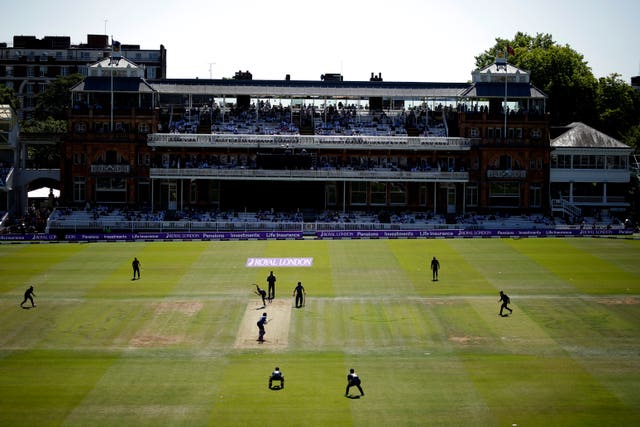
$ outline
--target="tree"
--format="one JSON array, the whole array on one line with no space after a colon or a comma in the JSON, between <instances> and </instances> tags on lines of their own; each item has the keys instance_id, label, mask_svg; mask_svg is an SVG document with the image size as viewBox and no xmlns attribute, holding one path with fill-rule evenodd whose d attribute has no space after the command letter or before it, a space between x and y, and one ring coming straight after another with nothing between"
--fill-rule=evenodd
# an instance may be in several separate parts
<instances>
[{"instance_id":1,"label":"tree","mask_svg":"<svg viewBox=\"0 0 640 427\"><path fill-rule=\"evenodd\" d=\"M19 100L16 95L13 89L10 89L5 86L0 86L0 104L5 105L10 105L14 111L18 112L20 105Z\"/></svg>"},{"instance_id":2,"label":"tree","mask_svg":"<svg viewBox=\"0 0 640 427\"><path fill-rule=\"evenodd\" d=\"M636 153L640 153L640 124L637 124L626 131L622 138L622 142L634 148Z\"/></svg>"},{"instance_id":3,"label":"tree","mask_svg":"<svg viewBox=\"0 0 640 427\"><path fill-rule=\"evenodd\" d=\"M630 137L632 146L637 147L638 140L633 141L633 134L639 131L632 129L640 124L640 92L636 90L621 79L619 74L614 73L607 77L600 78L598 82L596 97L596 106L598 114L598 128L605 133L613 137L621 140Z\"/></svg>"},{"instance_id":4,"label":"tree","mask_svg":"<svg viewBox=\"0 0 640 427\"><path fill-rule=\"evenodd\" d=\"M84 79L81 74L74 74L69 76L62 76L53 81L46 86L45 90L37 95L34 115L36 120L46 120L50 117L56 120L67 120L67 110L71 107L70 89Z\"/></svg>"},{"instance_id":5,"label":"tree","mask_svg":"<svg viewBox=\"0 0 640 427\"><path fill-rule=\"evenodd\" d=\"M596 122L595 98L596 94L597 82L583 56L567 45L562 46L557 44L549 34L538 34L534 37L519 31L512 40L497 38L494 46L475 57L477 67L481 68L494 63L497 52L505 52L509 46L515 53L508 57L510 63L519 68L529 71L531 76L531 82L549 96L549 109L553 125L561 125L576 121L581 121L594 126Z\"/></svg>"}]
</instances>

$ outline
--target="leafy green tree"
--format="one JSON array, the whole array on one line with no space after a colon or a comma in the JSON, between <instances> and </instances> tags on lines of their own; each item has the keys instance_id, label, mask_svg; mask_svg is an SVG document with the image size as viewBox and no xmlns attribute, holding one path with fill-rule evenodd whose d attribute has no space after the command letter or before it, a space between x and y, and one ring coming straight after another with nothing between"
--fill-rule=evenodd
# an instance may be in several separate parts
<instances>
[{"instance_id":1,"label":"leafy green tree","mask_svg":"<svg viewBox=\"0 0 640 427\"><path fill-rule=\"evenodd\" d=\"M637 124L629 129L625 133L622 137L621 141L626 144L634 148L636 153L640 153L640 124Z\"/></svg>"},{"instance_id":2,"label":"leafy green tree","mask_svg":"<svg viewBox=\"0 0 640 427\"><path fill-rule=\"evenodd\" d=\"M59 135L67 132L67 112L70 107L70 88L84 79L81 74L72 74L74 75L60 77L47 85L44 91L37 95L33 118L22 122L20 126L22 134L40 134ZM38 167L59 167L61 151L59 139L55 144L33 145L28 145L28 158Z\"/></svg>"},{"instance_id":3,"label":"leafy green tree","mask_svg":"<svg viewBox=\"0 0 640 427\"><path fill-rule=\"evenodd\" d=\"M576 121L581 121L594 126L597 120L595 104L597 81L584 57L568 45L558 45L549 34L538 34L534 37L519 31L512 40L497 38L494 46L475 57L477 67L482 68L494 62L497 53L507 51L508 46L514 51L508 58L509 62L516 67L529 71L531 76L531 82L549 96L549 109L553 125L561 125Z\"/></svg>"},{"instance_id":4,"label":"leafy green tree","mask_svg":"<svg viewBox=\"0 0 640 427\"><path fill-rule=\"evenodd\" d=\"M44 91L37 95L35 109L35 119L40 120L46 120L50 117L56 120L67 120L67 111L70 106L70 88L83 80L82 74L74 74L69 76L61 76L47 85Z\"/></svg>"},{"instance_id":5,"label":"leafy green tree","mask_svg":"<svg viewBox=\"0 0 640 427\"><path fill-rule=\"evenodd\" d=\"M632 129L640 124L640 92L636 90L624 81L619 74L614 73L607 77L600 78L598 82L596 101L596 106L598 114L598 128L605 133L621 140L631 136L631 140L637 148L637 139L633 141L633 133Z\"/></svg>"},{"instance_id":6,"label":"leafy green tree","mask_svg":"<svg viewBox=\"0 0 640 427\"><path fill-rule=\"evenodd\" d=\"M18 112L20 105L19 100L15 93L13 89L8 88L5 86L0 86L0 104L6 105L10 105L14 111Z\"/></svg>"},{"instance_id":7,"label":"leafy green tree","mask_svg":"<svg viewBox=\"0 0 640 427\"><path fill-rule=\"evenodd\" d=\"M57 120L50 116L43 120L29 119L21 123L21 132L28 133L44 133L57 134L66 133L67 129L67 124L66 120Z\"/></svg>"}]
</instances>

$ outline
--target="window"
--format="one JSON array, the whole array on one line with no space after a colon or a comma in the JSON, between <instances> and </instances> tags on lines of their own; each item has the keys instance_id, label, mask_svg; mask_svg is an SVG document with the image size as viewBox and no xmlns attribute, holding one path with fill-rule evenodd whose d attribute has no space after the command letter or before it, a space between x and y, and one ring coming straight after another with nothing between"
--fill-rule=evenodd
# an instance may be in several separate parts
<instances>
[{"instance_id":1,"label":"window","mask_svg":"<svg viewBox=\"0 0 640 427\"><path fill-rule=\"evenodd\" d=\"M428 197L427 186L426 184L420 184L419 197L419 205L422 206L426 206Z\"/></svg>"},{"instance_id":2,"label":"window","mask_svg":"<svg viewBox=\"0 0 640 427\"><path fill-rule=\"evenodd\" d=\"M512 159L510 155L501 155L500 158L499 165L499 169L502 170L507 170L512 168Z\"/></svg>"},{"instance_id":3,"label":"window","mask_svg":"<svg viewBox=\"0 0 640 427\"><path fill-rule=\"evenodd\" d=\"M98 177L96 180L96 189L99 191L121 191L125 190L126 186L126 182L125 182L124 178L118 177Z\"/></svg>"},{"instance_id":4,"label":"window","mask_svg":"<svg viewBox=\"0 0 640 427\"><path fill-rule=\"evenodd\" d=\"M336 206L337 202L337 186L334 184L327 184L325 188L325 192L326 202L327 206Z\"/></svg>"},{"instance_id":5,"label":"window","mask_svg":"<svg viewBox=\"0 0 640 427\"><path fill-rule=\"evenodd\" d=\"M74 128L75 126L75 132L78 133L86 133L86 126L84 122L76 122Z\"/></svg>"},{"instance_id":6,"label":"window","mask_svg":"<svg viewBox=\"0 0 640 427\"><path fill-rule=\"evenodd\" d=\"M492 128L487 128L487 138L494 138L494 129Z\"/></svg>"},{"instance_id":7,"label":"window","mask_svg":"<svg viewBox=\"0 0 640 427\"><path fill-rule=\"evenodd\" d=\"M353 182L351 185L351 205L365 205L367 201L367 184L364 182Z\"/></svg>"},{"instance_id":8,"label":"window","mask_svg":"<svg viewBox=\"0 0 640 427\"><path fill-rule=\"evenodd\" d=\"M469 131L469 137L473 138L477 138L479 135L479 133L478 128L470 128Z\"/></svg>"},{"instance_id":9,"label":"window","mask_svg":"<svg viewBox=\"0 0 640 427\"><path fill-rule=\"evenodd\" d=\"M73 153L73 157L72 155L74 165L85 165L86 163L86 155L83 151L82 153Z\"/></svg>"},{"instance_id":10,"label":"window","mask_svg":"<svg viewBox=\"0 0 640 427\"><path fill-rule=\"evenodd\" d=\"M558 168L569 169L571 168L571 164L572 156L570 155L558 155L557 158L557 165L553 165Z\"/></svg>"},{"instance_id":11,"label":"window","mask_svg":"<svg viewBox=\"0 0 640 427\"><path fill-rule=\"evenodd\" d=\"M73 198L74 202L85 202L86 186L86 182L85 177L73 177Z\"/></svg>"},{"instance_id":12,"label":"window","mask_svg":"<svg viewBox=\"0 0 640 427\"><path fill-rule=\"evenodd\" d=\"M371 184L371 205L386 205L387 193L387 184L385 183L375 182Z\"/></svg>"},{"instance_id":13,"label":"window","mask_svg":"<svg viewBox=\"0 0 640 427\"><path fill-rule=\"evenodd\" d=\"M541 131L539 128L535 128L531 130L531 137L534 139L540 139L541 137Z\"/></svg>"},{"instance_id":14,"label":"window","mask_svg":"<svg viewBox=\"0 0 640 427\"><path fill-rule=\"evenodd\" d=\"M138 153L138 165L142 165L149 166L150 164L150 154L146 153Z\"/></svg>"},{"instance_id":15,"label":"window","mask_svg":"<svg viewBox=\"0 0 640 427\"><path fill-rule=\"evenodd\" d=\"M190 202L192 203L196 203L197 201L197 193L198 195L196 181L192 181L190 184Z\"/></svg>"},{"instance_id":16,"label":"window","mask_svg":"<svg viewBox=\"0 0 640 427\"><path fill-rule=\"evenodd\" d=\"M516 135L517 139L522 139L523 135L523 131L522 128L517 128L516 131Z\"/></svg>"},{"instance_id":17,"label":"window","mask_svg":"<svg viewBox=\"0 0 640 427\"><path fill-rule=\"evenodd\" d=\"M607 169L627 169L627 157L623 156L607 156L606 160L607 162Z\"/></svg>"},{"instance_id":18,"label":"window","mask_svg":"<svg viewBox=\"0 0 640 427\"><path fill-rule=\"evenodd\" d=\"M96 180L96 202L115 203L127 202L126 181L123 177L98 177Z\"/></svg>"},{"instance_id":19,"label":"window","mask_svg":"<svg viewBox=\"0 0 640 427\"><path fill-rule=\"evenodd\" d=\"M149 132L149 127L148 123L144 122L146 123L139 123L138 126L138 133L143 134L148 134Z\"/></svg>"},{"instance_id":20,"label":"window","mask_svg":"<svg viewBox=\"0 0 640 427\"><path fill-rule=\"evenodd\" d=\"M391 183L390 186L390 205L407 205L407 195L406 184L402 183Z\"/></svg>"},{"instance_id":21,"label":"window","mask_svg":"<svg viewBox=\"0 0 640 427\"><path fill-rule=\"evenodd\" d=\"M537 185L532 185L530 188L530 207L535 208L540 208L541 206L541 187Z\"/></svg>"},{"instance_id":22,"label":"window","mask_svg":"<svg viewBox=\"0 0 640 427\"><path fill-rule=\"evenodd\" d=\"M504 207L515 208L520 206L520 187L518 183L506 182L492 182L489 187L489 207Z\"/></svg>"},{"instance_id":23,"label":"window","mask_svg":"<svg viewBox=\"0 0 640 427\"><path fill-rule=\"evenodd\" d=\"M490 183L490 197L515 197L519 196L519 183L500 182Z\"/></svg>"},{"instance_id":24,"label":"window","mask_svg":"<svg viewBox=\"0 0 640 427\"><path fill-rule=\"evenodd\" d=\"M138 188L137 195L137 200L139 204L146 203L147 203L151 200L150 193L150 182L147 180L139 180L137 183Z\"/></svg>"},{"instance_id":25,"label":"window","mask_svg":"<svg viewBox=\"0 0 640 427\"><path fill-rule=\"evenodd\" d=\"M105 163L108 164L116 164L120 163L120 157L117 151L111 150L107 150L105 154Z\"/></svg>"},{"instance_id":26,"label":"window","mask_svg":"<svg viewBox=\"0 0 640 427\"><path fill-rule=\"evenodd\" d=\"M466 195L465 197L466 201L466 205L469 207L476 207L478 204L478 189L477 185L471 185L466 187Z\"/></svg>"}]
</instances>

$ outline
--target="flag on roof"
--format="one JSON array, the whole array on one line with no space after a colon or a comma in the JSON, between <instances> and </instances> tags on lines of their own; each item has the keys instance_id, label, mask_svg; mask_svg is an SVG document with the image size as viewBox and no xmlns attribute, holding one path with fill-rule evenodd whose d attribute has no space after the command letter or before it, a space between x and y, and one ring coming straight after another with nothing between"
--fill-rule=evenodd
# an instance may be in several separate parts
<instances>
[{"instance_id":1,"label":"flag on roof","mask_svg":"<svg viewBox=\"0 0 640 427\"><path fill-rule=\"evenodd\" d=\"M118 65L119 62L122 57L121 50L121 43L118 41L113 39L112 35L111 50L110 61L110 65L114 65L112 64Z\"/></svg>"},{"instance_id":2,"label":"flag on roof","mask_svg":"<svg viewBox=\"0 0 640 427\"><path fill-rule=\"evenodd\" d=\"M513 48L509 45L507 45L507 53L510 55L514 56L515 54L515 52Z\"/></svg>"}]
</instances>

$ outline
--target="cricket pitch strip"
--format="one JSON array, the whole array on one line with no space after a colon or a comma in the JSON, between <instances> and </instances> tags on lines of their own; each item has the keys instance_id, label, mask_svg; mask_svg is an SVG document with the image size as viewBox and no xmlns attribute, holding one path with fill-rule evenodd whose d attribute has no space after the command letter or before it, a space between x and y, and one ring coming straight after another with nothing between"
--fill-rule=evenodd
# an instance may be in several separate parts
<instances>
[{"instance_id":1,"label":"cricket pitch strip","mask_svg":"<svg viewBox=\"0 0 640 427\"><path fill-rule=\"evenodd\" d=\"M279 349L286 348L288 344L288 339L292 306L292 301L289 297L285 299L275 299L263 308L261 303L256 301L250 302L247 306L237 334L234 348L245 349L260 348ZM258 342L258 328L256 324L260 317L266 311L268 323L265 326L265 331L264 342Z\"/></svg>"}]
</instances>

